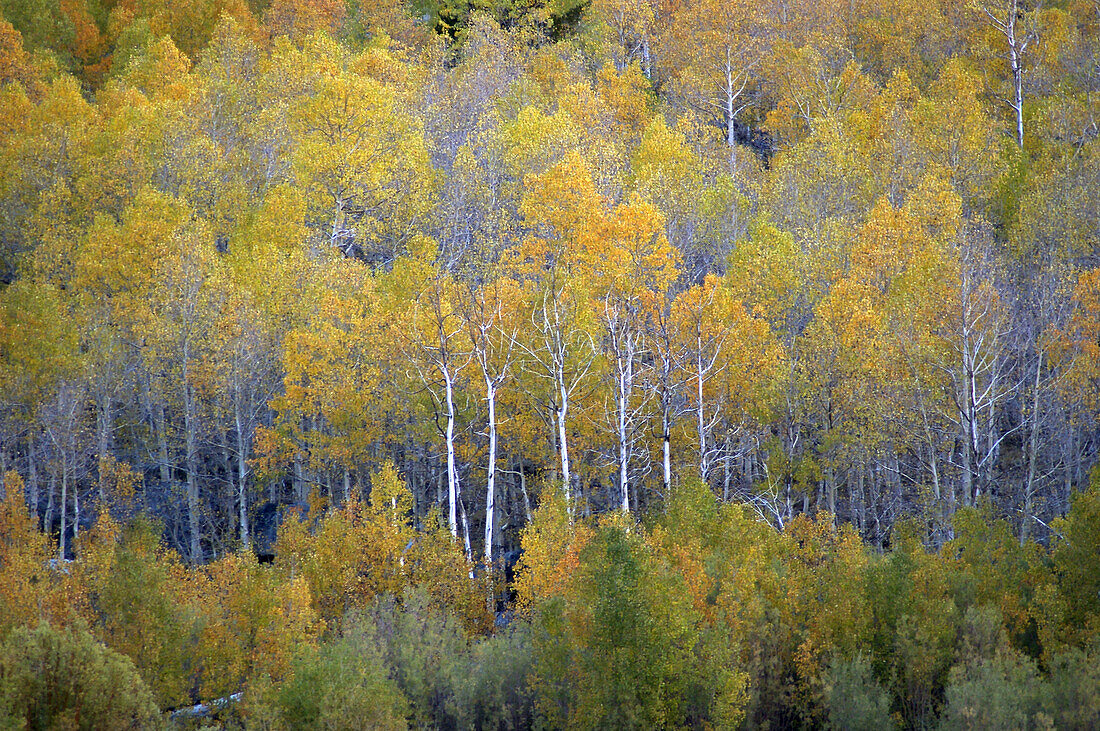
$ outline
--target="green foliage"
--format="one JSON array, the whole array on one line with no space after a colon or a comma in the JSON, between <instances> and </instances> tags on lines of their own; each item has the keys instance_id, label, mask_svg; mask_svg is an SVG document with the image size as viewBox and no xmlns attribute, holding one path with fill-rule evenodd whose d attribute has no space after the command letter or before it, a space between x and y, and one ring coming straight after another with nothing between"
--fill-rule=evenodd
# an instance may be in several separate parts
<instances>
[{"instance_id":1,"label":"green foliage","mask_svg":"<svg viewBox=\"0 0 1100 731\"><path fill-rule=\"evenodd\" d=\"M343 642L349 637L372 644L367 656L378 655L381 665L377 672L384 674L407 701L407 718L416 727L443 728L528 728L533 724L534 700L527 678L532 661L529 634L526 624L517 622L489 637L471 636L453 610L433 599L423 588L409 588L399 597L389 594L380 596L367 611L350 613L344 620Z\"/></svg>"},{"instance_id":2,"label":"green foliage","mask_svg":"<svg viewBox=\"0 0 1100 731\"><path fill-rule=\"evenodd\" d=\"M87 633L129 658L153 700L164 708L245 692L243 722L259 727L833 727L1100 726L1096 686L1100 624L1100 477L1085 491L1100 410L1100 151L1097 0L1055 0L1040 12L1001 0L753 3L745 0L0 0L0 470L0 638L59 655L58 642L101 653ZM523 548L506 629L493 624L503 577L469 556L513 556ZM70 671L40 682L129 683L121 672ZM22 725L61 727L92 723L70 708ZM1029 38L1020 69L1006 65L1012 31L998 17ZM1019 78L1020 144L1002 134ZM27 670L1 724L21 725ZM150 514L120 531L111 517ZM440 523L444 485L456 509Z\"/></svg>"},{"instance_id":3,"label":"green foliage","mask_svg":"<svg viewBox=\"0 0 1100 731\"><path fill-rule=\"evenodd\" d=\"M535 726L535 696L529 680L533 659L529 624L514 619L507 627L473 644L463 673L457 680L455 692L455 709L459 728L516 729L529 728Z\"/></svg>"},{"instance_id":4,"label":"green foliage","mask_svg":"<svg viewBox=\"0 0 1100 731\"><path fill-rule=\"evenodd\" d=\"M1015 647L1037 657L1040 649L1034 635L1035 599L1037 592L1051 579L1034 543L1021 546L1007 521L993 518L987 508L965 508L957 512L954 519L955 537L944 546L943 555L954 564L951 572L952 594L957 606L963 611L972 606L992 605L998 607L1003 616L1010 639Z\"/></svg>"},{"instance_id":5,"label":"green foliage","mask_svg":"<svg viewBox=\"0 0 1100 731\"><path fill-rule=\"evenodd\" d=\"M895 549L885 556L872 561L868 568L867 592L873 619L873 634L870 643L877 675L886 681L902 717L913 726L927 725L934 719L954 656L961 616L950 593L948 564L935 554L929 554L910 531L897 530Z\"/></svg>"},{"instance_id":6,"label":"green foliage","mask_svg":"<svg viewBox=\"0 0 1100 731\"><path fill-rule=\"evenodd\" d=\"M1065 623L1085 637L1100 635L1100 470L1094 475L1092 487L1073 496L1069 514L1054 525L1058 533L1053 552L1054 566L1060 595L1065 603Z\"/></svg>"},{"instance_id":7,"label":"green foliage","mask_svg":"<svg viewBox=\"0 0 1100 731\"><path fill-rule=\"evenodd\" d=\"M1039 728L1050 720L1042 711L1038 670L1034 661L1006 648L991 658L954 667L946 690L945 707L939 725L940 729Z\"/></svg>"},{"instance_id":8,"label":"green foliage","mask_svg":"<svg viewBox=\"0 0 1100 731\"><path fill-rule=\"evenodd\" d=\"M1085 649L1072 648L1053 657L1049 663L1049 677L1043 697L1044 710L1053 721L1055 729L1087 729L1100 727L1100 647L1094 642Z\"/></svg>"},{"instance_id":9,"label":"green foliage","mask_svg":"<svg viewBox=\"0 0 1100 731\"><path fill-rule=\"evenodd\" d=\"M97 614L96 628L103 640L112 648L126 655L133 662L144 681L162 707L183 705L189 700L193 679L195 614L178 601L178 574L173 571L178 565L160 544L161 526L145 518L139 518L124 529L113 559L92 602Z\"/></svg>"},{"instance_id":10,"label":"green foliage","mask_svg":"<svg viewBox=\"0 0 1100 731\"><path fill-rule=\"evenodd\" d=\"M883 689L874 676L871 663L860 655L850 660L840 660L833 662L826 672L824 682L829 725L833 729L849 729L853 731L873 731L891 728L890 695Z\"/></svg>"},{"instance_id":11,"label":"green foliage","mask_svg":"<svg viewBox=\"0 0 1100 731\"><path fill-rule=\"evenodd\" d=\"M100 644L86 628L55 629L43 622L36 629L18 628L12 631L0 646L0 726L37 729L115 729L152 728L159 725L159 712L152 695L141 679L129 658Z\"/></svg>"},{"instance_id":12,"label":"green foliage","mask_svg":"<svg viewBox=\"0 0 1100 731\"><path fill-rule=\"evenodd\" d=\"M59 53L64 61L70 61L66 52L70 49L75 38L75 31L72 21L63 9L61 0L3 0L0 4L0 12L22 35L28 49L48 49Z\"/></svg>"},{"instance_id":13,"label":"green foliage","mask_svg":"<svg viewBox=\"0 0 1100 731\"><path fill-rule=\"evenodd\" d=\"M408 704L384 663L372 625L357 620L354 616L349 618L342 634L319 648L306 648L293 663L290 679L279 688L274 698L284 728L357 729L361 728L394 729L407 728Z\"/></svg>"},{"instance_id":14,"label":"green foliage","mask_svg":"<svg viewBox=\"0 0 1100 731\"><path fill-rule=\"evenodd\" d=\"M408 699L412 710L411 718L416 725L450 725L455 717L455 688L463 670L463 660L468 650L469 640L460 620L448 608L437 605L424 590L411 589L399 599L391 595L380 597L367 618L376 625L378 636L383 644L383 655L393 671L395 680Z\"/></svg>"},{"instance_id":15,"label":"green foliage","mask_svg":"<svg viewBox=\"0 0 1100 731\"><path fill-rule=\"evenodd\" d=\"M539 708L551 725L565 724L586 728L604 727L641 728L683 724L686 700L693 682L693 657L699 638L698 620L683 578L656 554L641 530L626 518L609 516L597 527L590 542L580 551L580 563L573 591L545 601L534 609L535 686L539 691Z\"/></svg>"}]
</instances>

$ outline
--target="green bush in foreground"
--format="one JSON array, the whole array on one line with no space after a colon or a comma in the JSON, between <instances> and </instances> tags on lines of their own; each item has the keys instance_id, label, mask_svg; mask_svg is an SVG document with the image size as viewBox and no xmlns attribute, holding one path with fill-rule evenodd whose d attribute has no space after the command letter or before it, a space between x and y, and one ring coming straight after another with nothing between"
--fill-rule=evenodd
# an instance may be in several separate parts
<instances>
[{"instance_id":1,"label":"green bush in foreground","mask_svg":"<svg viewBox=\"0 0 1100 731\"><path fill-rule=\"evenodd\" d=\"M0 646L0 728L55 729L86 729L105 730L155 727L159 725L159 710L131 660L101 644L83 627L56 630L43 621L36 629L15 628Z\"/></svg>"},{"instance_id":2,"label":"green bush in foreground","mask_svg":"<svg viewBox=\"0 0 1100 731\"><path fill-rule=\"evenodd\" d=\"M390 678L373 634L360 627L346 628L341 637L319 649L307 648L294 663L292 677L275 695L282 722L288 728L349 729L403 729L407 727L408 704L397 685Z\"/></svg>"}]
</instances>

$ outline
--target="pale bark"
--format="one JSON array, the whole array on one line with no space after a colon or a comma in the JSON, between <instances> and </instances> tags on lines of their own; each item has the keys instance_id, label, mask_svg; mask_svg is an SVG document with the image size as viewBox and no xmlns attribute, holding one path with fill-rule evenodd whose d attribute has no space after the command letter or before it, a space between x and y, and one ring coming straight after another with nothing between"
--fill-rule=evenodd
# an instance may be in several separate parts
<instances>
[{"instance_id":1,"label":"pale bark","mask_svg":"<svg viewBox=\"0 0 1100 731\"><path fill-rule=\"evenodd\" d=\"M111 398L109 394L105 393L100 395L97 414L97 447L98 473L98 497L101 508L106 504L106 467L109 454L109 446L112 421Z\"/></svg>"},{"instance_id":2,"label":"pale bark","mask_svg":"<svg viewBox=\"0 0 1100 731\"><path fill-rule=\"evenodd\" d=\"M35 433L32 429L28 437L28 482L31 511L37 524L39 517L39 485L35 443Z\"/></svg>"},{"instance_id":3,"label":"pale bark","mask_svg":"<svg viewBox=\"0 0 1100 731\"><path fill-rule=\"evenodd\" d=\"M66 520L67 516L68 482L68 463L63 450L61 458L62 464L60 510L59 558L63 560L66 558L67 540L66 534L67 530Z\"/></svg>"},{"instance_id":4,"label":"pale bark","mask_svg":"<svg viewBox=\"0 0 1100 731\"><path fill-rule=\"evenodd\" d=\"M489 450L487 470L487 483L484 540L484 551L486 566L491 566L493 559L493 542L495 518L496 471L497 451L496 402L496 389L492 379L487 374L485 378L488 412Z\"/></svg>"},{"instance_id":5,"label":"pale bark","mask_svg":"<svg viewBox=\"0 0 1100 731\"><path fill-rule=\"evenodd\" d=\"M160 478L163 485L167 485L172 481L171 465L169 459L167 424L163 404L158 401L153 407L154 425L156 432Z\"/></svg>"},{"instance_id":6,"label":"pale bark","mask_svg":"<svg viewBox=\"0 0 1100 731\"><path fill-rule=\"evenodd\" d=\"M201 546L201 522L199 500L197 432L198 427L194 404L194 395L188 380L188 368L186 362L187 355L185 349L184 384L184 418L187 479L187 503L190 533L190 560L197 565L203 558Z\"/></svg>"},{"instance_id":7,"label":"pale bark","mask_svg":"<svg viewBox=\"0 0 1100 731\"><path fill-rule=\"evenodd\" d=\"M457 507L459 484L459 478L456 461L454 432L455 426L455 408L453 396L453 378L449 368L444 362L442 369L445 390L446 426L447 474L448 496L449 522L452 537L457 538L458 534L458 522Z\"/></svg>"},{"instance_id":8,"label":"pale bark","mask_svg":"<svg viewBox=\"0 0 1100 731\"><path fill-rule=\"evenodd\" d=\"M237 446L237 461L238 473L237 477L239 538L242 545L246 550L250 548L251 539L247 505L247 493L249 442L241 409L239 397L234 402L234 418Z\"/></svg>"},{"instance_id":9,"label":"pale bark","mask_svg":"<svg viewBox=\"0 0 1100 731\"><path fill-rule=\"evenodd\" d=\"M1028 444L1028 466L1024 489L1024 504L1020 535L1020 544L1025 545L1030 537L1030 525L1033 514L1033 499L1037 468L1040 397L1044 355L1040 349L1035 370L1030 418L1030 432Z\"/></svg>"},{"instance_id":10,"label":"pale bark","mask_svg":"<svg viewBox=\"0 0 1100 731\"><path fill-rule=\"evenodd\" d=\"M617 427L620 497L621 501L621 508L625 513L630 511L629 490L628 465L630 457L630 446L628 436L628 425L631 393L633 386L633 352L628 352L625 356L617 359L619 370L617 396Z\"/></svg>"},{"instance_id":11,"label":"pale bark","mask_svg":"<svg viewBox=\"0 0 1100 731\"><path fill-rule=\"evenodd\" d=\"M991 10L992 3L986 3L981 6L981 10L991 25L1004 36L1007 47L1006 58L1012 78L1012 98L1004 100L1013 111L1015 116L1014 138L1019 148L1024 149L1024 99L1023 80L1025 71L1024 60L1030 46L1038 40L1038 31L1035 25L1034 18L1042 8L1043 2L1038 2L1028 11L1021 10L1019 0L1009 0L1002 5Z\"/></svg>"}]
</instances>

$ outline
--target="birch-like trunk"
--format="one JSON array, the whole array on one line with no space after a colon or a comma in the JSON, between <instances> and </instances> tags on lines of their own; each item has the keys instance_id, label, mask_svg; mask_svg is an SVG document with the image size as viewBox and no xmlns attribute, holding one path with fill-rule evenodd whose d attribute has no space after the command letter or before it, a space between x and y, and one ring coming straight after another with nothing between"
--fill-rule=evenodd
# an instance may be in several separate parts
<instances>
[{"instance_id":1,"label":"birch-like trunk","mask_svg":"<svg viewBox=\"0 0 1100 731\"><path fill-rule=\"evenodd\" d=\"M1031 413L1031 427L1028 446L1028 468L1024 490L1024 504L1020 535L1020 545L1026 544L1030 536L1030 524L1032 519L1034 486L1037 467L1039 420L1038 416L1039 410L1040 388L1043 363L1043 354L1040 349L1033 386L1033 393Z\"/></svg>"},{"instance_id":2,"label":"birch-like trunk","mask_svg":"<svg viewBox=\"0 0 1100 731\"><path fill-rule=\"evenodd\" d=\"M66 532L67 528L66 522L67 514L68 484L68 465L67 456L65 450L60 450L62 466L60 507L60 526L59 549L59 557L62 561L66 558L67 540Z\"/></svg>"},{"instance_id":3,"label":"birch-like trunk","mask_svg":"<svg viewBox=\"0 0 1100 731\"><path fill-rule=\"evenodd\" d=\"M56 476L51 472L48 484L47 507L46 508L43 523L44 530L48 532L52 529L52 524L55 507L56 481Z\"/></svg>"},{"instance_id":4,"label":"birch-like trunk","mask_svg":"<svg viewBox=\"0 0 1100 731\"><path fill-rule=\"evenodd\" d=\"M449 523L452 536L457 539L458 535L458 476L456 462L454 434L455 422L455 410L453 396L453 377L448 367L444 365L441 370L444 378L446 415L447 420L446 431L448 503L449 511Z\"/></svg>"},{"instance_id":5,"label":"birch-like trunk","mask_svg":"<svg viewBox=\"0 0 1100 731\"><path fill-rule=\"evenodd\" d=\"M496 462L497 458L497 433L495 407L496 395L496 388L491 378L487 374L485 378L488 412L488 427L489 449L487 471L487 488L485 522L485 556L486 566L491 566L493 559L493 541L495 522Z\"/></svg>"},{"instance_id":6,"label":"birch-like trunk","mask_svg":"<svg viewBox=\"0 0 1100 731\"><path fill-rule=\"evenodd\" d=\"M671 437L670 432L671 428L669 410L667 405L662 408L662 468L663 483L666 499L671 493L671 466L670 445Z\"/></svg>"},{"instance_id":7,"label":"birch-like trunk","mask_svg":"<svg viewBox=\"0 0 1100 731\"><path fill-rule=\"evenodd\" d=\"M631 447L629 437L630 403L633 389L634 367L634 342L630 333L622 333L619 351L616 355L616 374L617 378L616 401L616 432L618 444L618 465L621 509L625 512L630 512L628 467L631 455Z\"/></svg>"},{"instance_id":8,"label":"birch-like trunk","mask_svg":"<svg viewBox=\"0 0 1100 731\"><path fill-rule=\"evenodd\" d=\"M108 454L112 419L111 406L111 397L107 394L103 394L100 399L97 417L97 447L98 473L98 497L101 511L106 503L106 469Z\"/></svg>"},{"instance_id":9,"label":"birch-like trunk","mask_svg":"<svg viewBox=\"0 0 1100 731\"><path fill-rule=\"evenodd\" d=\"M696 416L699 445L699 460L701 481L706 485L709 473L709 466L707 456L704 393L704 382L705 372L702 354L702 343L700 339L697 343L696 364L696 395L697 401Z\"/></svg>"},{"instance_id":10,"label":"birch-like trunk","mask_svg":"<svg viewBox=\"0 0 1100 731\"><path fill-rule=\"evenodd\" d=\"M159 470L161 481L166 486L170 483L172 478L171 465L169 461L169 454L167 430L167 423L163 404L159 402L153 405L153 414L157 435Z\"/></svg>"},{"instance_id":11,"label":"birch-like trunk","mask_svg":"<svg viewBox=\"0 0 1100 731\"><path fill-rule=\"evenodd\" d=\"M190 560L195 564L201 563L203 557L201 547L201 521L199 512L198 459L197 449L196 418L194 411L193 394L187 379L188 370L185 364L184 373L184 396L185 438L187 478L187 500L190 534Z\"/></svg>"},{"instance_id":12,"label":"birch-like trunk","mask_svg":"<svg viewBox=\"0 0 1100 731\"><path fill-rule=\"evenodd\" d=\"M557 419L559 446L562 474L564 494L567 504L571 502L571 479L567 435L566 419L568 411L569 396L562 371L559 369L557 374L558 388L560 401L557 410ZM570 515L572 510L570 506Z\"/></svg>"},{"instance_id":13,"label":"birch-like trunk","mask_svg":"<svg viewBox=\"0 0 1100 731\"><path fill-rule=\"evenodd\" d=\"M248 455L249 441L241 411L240 401L238 397L234 402L234 412L237 442L238 464L238 483L239 537L242 545L246 550L250 548L251 540L247 503Z\"/></svg>"},{"instance_id":14,"label":"birch-like trunk","mask_svg":"<svg viewBox=\"0 0 1100 731\"><path fill-rule=\"evenodd\" d=\"M28 482L30 502L31 508L36 524L39 518L39 485L35 444L35 434L33 430L28 434Z\"/></svg>"}]
</instances>

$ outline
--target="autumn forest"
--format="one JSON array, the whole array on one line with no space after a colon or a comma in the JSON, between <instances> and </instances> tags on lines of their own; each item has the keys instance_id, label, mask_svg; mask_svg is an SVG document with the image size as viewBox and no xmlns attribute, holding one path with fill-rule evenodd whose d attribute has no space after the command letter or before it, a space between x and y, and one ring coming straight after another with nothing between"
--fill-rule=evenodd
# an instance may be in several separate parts
<instances>
[{"instance_id":1,"label":"autumn forest","mask_svg":"<svg viewBox=\"0 0 1100 731\"><path fill-rule=\"evenodd\" d=\"M1100 1L1067 0L0 0L0 728L640 728L1100 728Z\"/></svg>"}]
</instances>

